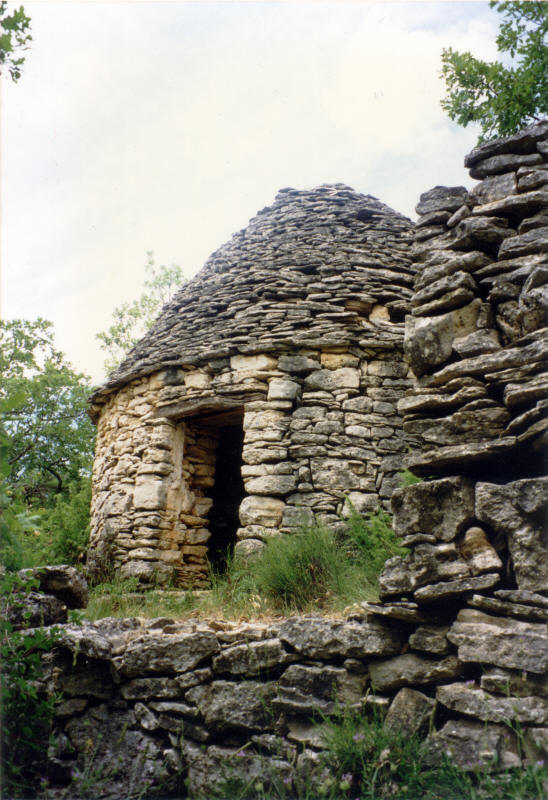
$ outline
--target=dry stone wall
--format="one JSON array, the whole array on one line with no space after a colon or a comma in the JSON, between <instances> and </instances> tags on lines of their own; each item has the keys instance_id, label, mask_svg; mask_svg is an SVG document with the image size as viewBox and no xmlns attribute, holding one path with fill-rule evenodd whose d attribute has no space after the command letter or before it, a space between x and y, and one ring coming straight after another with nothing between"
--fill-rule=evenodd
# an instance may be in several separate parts
<instances>
[{"instance_id":1,"label":"dry stone wall","mask_svg":"<svg viewBox=\"0 0 548 800\"><path fill-rule=\"evenodd\" d=\"M207 584L208 556L218 543L214 525L216 483L234 479L229 467L243 483L233 526L237 553L256 553L269 536L289 533L316 518L335 526L345 512L346 497L361 513L388 505L406 449L417 444L417 437L403 434L397 404L411 384L403 354L403 319L411 294L412 272L409 254L411 223L376 200L339 185L308 191L285 190L244 229L212 256L198 277L179 291L150 332L94 398L93 412L98 426L88 570L96 578L110 570L148 582L173 580L180 586ZM239 428L242 438L232 464L227 463L223 429Z\"/></svg>"},{"instance_id":2,"label":"dry stone wall","mask_svg":"<svg viewBox=\"0 0 548 800\"><path fill-rule=\"evenodd\" d=\"M110 620L65 627L49 666L48 685L65 693L57 711L57 739L49 754L53 797L74 797L92 768L102 775L101 796L110 799L140 791L176 796L207 797L231 779L260 780L264 788L281 779L298 796L300 780L320 784L330 772L321 718L342 705L383 716L385 725L409 734L427 732L432 758L443 752L466 770L505 770L548 758L548 667L547 478L544 470L546 369L541 345L546 333L546 171L548 125L542 122L513 137L484 145L466 158L473 174L483 180L471 191L438 187L421 197L415 249L418 269L404 345L416 377L415 387L398 404L407 430L426 439L427 447L408 456L409 464L428 479L392 493L394 526L409 554L388 560L380 579L380 601L354 606L343 620L303 617L241 625L222 621ZM278 426L289 408L268 403L293 403L299 395L278 397L282 384L289 381L323 399L345 389L341 413L378 413L345 405L365 400L361 378L382 376L386 360L368 361L367 369L310 352L290 370L280 354L264 398L245 411L247 430L259 432L266 447L284 448L291 421L315 419L303 413ZM151 448L153 431L172 437L171 420L156 414L142 377L142 402L126 388L127 406L147 401L147 435L135 424L135 444ZM328 382L336 374L359 375L359 386L345 378L343 387ZM282 472L245 475L251 481L291 474ZM117 428L118 409L99 423ZM122 519L127 510L121 492L120 509L112 518ZM273 414L256 427L253 414ZM270 489L249 496L276 499ZM310 403L326 410L321 419L329 423L329 405ZM129 453L121 435L118 458ZM256 524L243 515L242 528ZM244 446L257 450L253 436ZM274 516L275 505L263 511Z\"/></svg>"},{"instance_id":3,"label":"dry stone wall","mask_svg":"<svg viewBox=\"0 0 548 800\"><path fill-rule=\"evenodd\" d=\"M417 379L413 390L397 405L404 418L404 430L423 437L424 447L407 459L410 468L430 479L393 493L394 526L410 553L389 560L381 577L381 603L376 613L395 616L405 610L440 614L437 626L418 627L409 644L427 643L442 664L446 646L456 647L460 664L477 667L468 681L437 681L436 699L452 716L432 739L462 760L463 754L472 756L479 739L490 740L500 764L515 762L515 754L504 755L500 738L508 721L522 724L528 741L546 746L548 727L540 709L544 708L548 652L546 617L548 605L548 480L546 476L548 284L548 122L540 122L511 137L478 147L464 160L472 177L483 179L469 193L462 187L437 187L421 196L413 251L418 266L405 337L405 352Z\"/></svg>"}]
</instances>

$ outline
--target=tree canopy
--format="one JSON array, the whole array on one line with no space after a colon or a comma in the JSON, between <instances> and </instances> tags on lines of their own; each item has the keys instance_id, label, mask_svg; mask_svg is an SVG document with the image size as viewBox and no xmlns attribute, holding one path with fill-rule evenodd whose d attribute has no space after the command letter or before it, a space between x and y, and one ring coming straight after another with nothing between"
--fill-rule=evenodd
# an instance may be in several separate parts
<instances>
[{"instance_id":1,"label":"tree canopy","mask_svg":"<svg viewBox=\"0 0 548 800\"><path fill-rule=\"evenodd\" d=\"M182 269L174 264L169 267L164 265L156 267L153 254L150 250L147 254L146 272L147 276L144 282L144 287L141 296L132 302L127 302L115 308L113 312L113 323L106 331L95 334L101 343L101 347L108 355L104 362L107 372L114 370L121 362L127 353L139 340L153 323L164 304L168 302L172 295L183 283Z\"/></svg>"},{"instance_id":2,"label":"tree canopy","mask_svg":"<svg viewBox=\"0 0 548 800\"><path fill-rule=\"evenodd\" d=\"M0 322L0 372L3 377L0 393L0 422L9 470L8 482L16 492L20 492L27 502L52 503L55 495L66 491L70 482L90 473L94 436L93 426L87 414L88 398L92 389L88 377L74 372L54 344L52 323L40 318L33 322L19 319Z\"/></svg>"},{"instance_id":3,"label":"tree canopy","mask_svg":"<svg viewBox=\"0 0 548 800\"><path fill-rule=\"evenodd\" d=\"M21 76L21 69L26 58L21 55L21 51L26 50L32 38L30 31L30 19L26 14L23 6L9 13L6 0L1 0L0 5L0 75L6 67L13 81L17 81Z\"/></svg>"},{"instance_id":4,"label":"tree canopy","mask_svg":"<svg viewBox=\"0 0 548 800\"><path fill-rule=\"evenodd\" d=\"M442 75L445 79L447 94L440 104L454 121L465 127L470 123L479 123L481 130L479 142L500 136L511 135L527 124L548 114L548 47L546 40L548 29L548 2L502 2L492 0L489 5L495 8L502 16L496 43L499 52L507 55L508 67L500 61L487 62L476 58L469 52L459 52L449 48L442 50Z\"/></svg>"}]
</instances>

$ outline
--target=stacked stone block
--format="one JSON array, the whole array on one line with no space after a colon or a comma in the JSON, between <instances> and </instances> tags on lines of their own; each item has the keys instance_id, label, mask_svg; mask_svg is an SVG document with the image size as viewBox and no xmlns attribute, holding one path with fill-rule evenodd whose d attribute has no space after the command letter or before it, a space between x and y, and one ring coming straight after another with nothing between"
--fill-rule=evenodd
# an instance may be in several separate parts
<instances>
[{"instance_id":1,"label":"stacked stone block","mask_svg":"<svg viewBox=\"0 0 548 800\"><path fill-rule=\"evenodd\" d=\"M459 762L476 764L481 747L499 768L521 764L516 742L508 752L505 743L509 725L523 727L526 755L530 758L548 742L546 673L548 668L548 558L546 450L546 341L548 317L548 122L540 122L511 137L478 147L465 159L471 176L482 180L473 189L437 187L421 196L417 210L420 215L413 249L418 268L405 337L406 355L417 378L413 390L397 405L404 418L404 430L423 437L425 446L407 459L411 470L430 479L393 493L394 527L409 550L407 557L388 560L381 578L381 601L374 613L399 617L403 612L436 615L437 622L418 627L408 640L412 648L424 647L440 667L448 657L459 662L458 681L439 680L435 696L446 722L432 738L432 744L452 753Z\"/></svg>"}]
</instances>

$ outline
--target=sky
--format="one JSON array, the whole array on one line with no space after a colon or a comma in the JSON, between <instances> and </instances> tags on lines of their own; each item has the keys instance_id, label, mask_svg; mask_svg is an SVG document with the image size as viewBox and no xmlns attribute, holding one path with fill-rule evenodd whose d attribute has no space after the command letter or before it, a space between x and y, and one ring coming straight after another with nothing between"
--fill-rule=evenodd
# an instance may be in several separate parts
<instances>
[{"instance_id":1,"label":"sky","mask_svg":"<svg viewBox=\"0 0 548 800\"><path fill-rule=\"evenodd\" d=\"M156 264L179 264L188 278L195 274L209 255L242 227L284 187L306 188L341 181L413 218L420 193L440 184L472 186L462 158L476 143L478 129L457 127L439 107L445 88L440 73L442 48L467 50L484 59L495 59L499 15L485 2L380 2L331 0L271 2L258 0L182 1L22 0L31 19L33 38L19 82L0 78L1 142L0 310L3 319L44 317L54 322L57 344L75 368L102 382L104 355L94 334L108 329L114 308L141 295L148 250L154 252Z\"/></svg>"}]
</instances>

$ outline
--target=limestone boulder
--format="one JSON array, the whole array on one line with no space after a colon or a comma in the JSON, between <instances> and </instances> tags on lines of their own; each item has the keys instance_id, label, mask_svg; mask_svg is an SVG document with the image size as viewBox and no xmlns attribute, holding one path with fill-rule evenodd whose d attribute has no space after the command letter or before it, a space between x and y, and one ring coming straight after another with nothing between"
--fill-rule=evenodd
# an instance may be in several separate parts
<instances>
[{"instance_id":1,"label":"limestone boulder","mask_svg":"<svg viewBox=\"0 0 548 800\"><path fill-rule=\"evenodd\" d=\"M486 532L478 526L472 526L466 530L462 539L459 543L459 550L461 554L466 561L472 575L478 575L487 572L491 572L502 569L503 565L499 556L494 548L489 541Z\"/></svg>"},{"instance_id":2,"label":"limestone boulder","mask_svg":"<svg viewBox=\"0 0 548 800\"><path fill-rule=\"evenodd\" d=\"M22 579L36 579L38 583L38 590L43 593L55 596L65 604L70 609L87 607L89 597L87 580L75 567L67 565L51 565L21 570L18 574Z\"/></svg>"},{"instance_id":3,"label":"limestone boulder","mask_svg":"<svg viewBox=\"0 0 548 800\"><path fill-rule=\"evenodd\" d=\"M152 474L138 475L136 480L133 501L135 509L151 510L162 509L165 505L167 497L167 485L166 481Z\"/></svg>"},{"instance_id":4,"label":"limestone boulder","mask_svg":"<svg viewBox=\"0 0 548 800\"><path fill-rule=\"evenodd\" d=\"M452 600L463 595L467 595L477 592L490 589L497 585L500 581L500 575L497 573L487 573L482 575L469 577L462 577L454 580L442 581L424 586L417 589L414 594L415 600L420 604L430 605L436 603Z\"/></svg>"},{"instance_id":5,"label":"limestone boulder","mask_svg":"<svg viewBox=\"0 0 548 800\"><path fill-rule=\"evenodd\" d=\"M213 796L221 797L226 796L227 786L237 787L237 792L241 787L246 787L257 796L274 789L281 781L283 785L291 785L295 775L293 767L283 758L260 755L248 749L224 747L213 745L205 749L187 746L183 750L183 755L188 765L188 787L189 795L197 800L210 800Z\"/></svg>"},{"instance_id":6,"label":"limestone boulder","mask_svg":"<svg viewBox=\"0 0 548 800\"><path fill-rule=\"evenodd\" d=\"M383 569L379 577L379 595L381 600L385 601L407 595L412 594L416 585L411 563L411 557L408 555L404 557L400 556L395 556L390 558L385 561Z\"/></svg>"},{"instance_id":7,"label":"limestone boulder","mask_svg":"<svg viewBox=\"0 0 548 800\"><path fill-rule=\"evenodd\" d=\"M441 211L456 211L464 202L468 194L466 188L462 186L454 187L437 186L432 189L421 194L420 198L415 210L419 215L423 215Z\"/></svg>"},{"instance_id":8,"label":"limestone boulder","mask_svg":"<svg viewBox=\"0 0 548 800\"><path fill-rule=\"evenodd\" d=\"M406 686L435 684L458 677L462 671L462 664L456 656L450 655L440 659L410 653L406 653L393 658L371 662L369 666L371 681L376 690L385 691L395 689Z\"/></svg>"},{"instance_id":9,"label":"limestone boulder","mask_svg":"<svg viewBox=\"0 0 548 800\"><path fill-rule=\"evenodd\" d=\"M242 526L257 525L274 528L279 526L282 520L285 507L285 503L280 499L272 497L257 495L248 495L243 499L239 509L239 515Z\"/></svg>"},{"instance_id":10,"label":"limestone boulder","mask_svg":"<svg viewBox=\"0 0 548 800\"><path fill-rule=\"evenodd\" d=\"M449 641L458 646L459 659L464 662L478 662L513 669L520 669L542 674L548 669L548 637L545 624L533 623L489 615L472 609L462 609L447 634Z\"/></svg>"},{"instance_id":11,"label":"limestone boulder","mask_svg":"<svg viewBox=\"0 0 548 800\"><path fill-rule=\"evenodd\" d=\"M480 680L480 687L488 692L505 696L524 697L536 696L537 697L548 698L548 675L536 675L522 671L510 670L499 667L493 667L484 670Z\"/></svg>"},{"instance_id":12,"label":"limestone boulder","mask_svg":"<svg viewBox=\"0 0 548 800\"><path fill-rule=\"evenodd\" d=\"M349 367L343 367L335 370L326 369L318 370L309 374L304 381L305 390L321 390L331 392L347 389L358 389L360 384L360 374L358 369Z\"/></svg>"},{"instance_id":13,"label":"limestone boulder","mask_svg":"<svg viewBox=\"0 0 548 800\"><path fill-rule=\"evenodd\" d=\"M256 642L252 642L223 649L219 654L213 657L212 666L215 674L248 675L265 674L277 668L294 660L294 656L286 652L278 638Z\"/></svg>"},{"instance_id":14,"label":"limestone boulder","mask_svg":"<svg viewBox=\"0 0 548 800\"><path fill-rule=\"evenodd\" d=\"M192 633L185 633L160 636L148 635L142 636L130 642L124 652L115 662L118 672L125 677L133 678L155 673L172 674L182 673L194 669L199 663L217 653L220 649L217 638L212 632L204 631L197 631Z\"/></svg>"},{"instance_id":15,"label":"limestone boulder","mask_svg":"<svg viewBox=\"0 0 548 800\"><path fill-rule=\"evenodd\" d=\"M548 529L546 525L548 506L548 477L519 480L505 485L478 483L476 487L476 514L478 519L491 527L495 533L504 534L507 538L514 571L519 589L546 592L548 585Z\"/></svg>"},{"instance_id":16,"label":"limestone boulder","mask_svg":"<svg viewBox=\"0 0 548 800\"><path fill-rule=\"evenodd\" d=\"M494 401L481 399L472 401L452 413L440 418L414 419L404 422L403 428L405 432L414 435L420 436L427 446L438 445L442 446L459 444L463 441L470 440L475 441L483 439L494 438L501 436L510 420L510 414L505 407Z\"/></svg>"},{"instance_id":17,"label":"limestone boulder","mask_svg":"<svg viewBox=\"0 0 548 800\"><path fill-rule=\"evenodd\" d=\"M247 494L252 495L269 495L276 496L285 495L291 492L296 488L297 483L297 479L296 475L272 474L258 477L245 479L244 482Z\"/></svg>"},{"instance_id":18,"label":"limestone boulder","mask_svg":"<svg viewBox=\"0 0 548 800\"><path fill-rule=\"evenodd\" d=\"M331 714L337 707L360 704L364 696L368 679L365 673L352 673L343 668L328 665L318 666L296 664L287 668L280 679L278 695L274 702L275 707L289 715L311 715L315 713Z\"/></svg>"},{"instance_id":19,"label":"limestone boulder","mask_svg":"<svg viewBox=\"0 0 548 800\"><path fill-rule=\"evenodd\" d=\"M14 630L47 626L67 622L67 607L60 599L52 595L48 595L32 591L15 598L6 609L3 602L0 608L2 615Z\"/></svg>"},{"instance_id":20,"label":"limestone boulder","mask_svg":"<svg viewBox=\"0 0 548 800\"><path fill-rule=\"evenodd\" d=\"M136 719L133 712L111 709L104 703L70 720L65 726L70 742L78 751L77 761L73 768L70 797L85 797L89 790L89 772L91 763L101 782L101 796L105 798L136 797L145 789L152 794L164 791L170 777L170 771L164 763L162 745L143 730L136 729Z\"/></svg>"},{"instance_id":21,"label":"limestone boulder","mask_svg":"<svg viewBox=\"0 0 548 800\"><path fill-rule=\"evenodd\" d=\"M420 625L409 638L409 644L412 649L437 655L444 655L449 651L450 647L447 637L447 633L449 629L449 625Z\"/></svg>"},{"instance_id":22,"label":"limestone boulder","mask_svg":"<svg viewBox=\"0 0 548 800\"><path fill-rule=\"evenodd\" d=\"M247 733L272 730L274 722L272 703L277 691L277 684L271 681L267 682L252 681L238 682L219 680L205 686L195 687L187 691L185 697L187 701L196 705L207 727L215 731L225 731L236 730Z\"/></svg>"},{"instance_id":23,"label":"limestone boulder","mask_svg":"<svg viewBox=\"0 0 548 800\"><path fill-rule=\"evenodd\" d=\"M393 523L396 534L401 537L419 533L432 534L438 541L449 542L462 533L474 520L474 490L472 482L462 477L458 476L415 484L395 491L392 497Z\"/></svg>"},{"instance_id":24,"label":"limestone boulder","mask_svg":"<svg viewBox=\"0 0 548 800\"><path fill-rule=\"evenodd\" d=\"M505 617L511 617L533 622L548 622L548 608L540 608L530 605L511 602L506 602L497 598L485 597L482 595L475 595L467 599L468 605L486 612Z\"/></svg>"},{"instance_id":25,"label":"limestone boulder","mask_svg":"<svg viewBox=\"0 0 548 800\"><path fill-rule=\"evenodd\" d=\"M274 378L269 383L267 399L271 401L285 400L292 401L298 398L301 391L300 384L295 381L281 378Z\"/></svg>"},{"instance_id":26,"label":"limestone boulder","mask_svg":"<svg viewBox=\"0 0 548 800\"><path fill-rule=\"evenodd\" d=\"M459 339L475 331L481 306L480 299L476 299L460 308L432 317L423 317L411 316L406 319L406 324L404 340L404 351L409 364L415 375L419 377L445 362L451 357L454 339Z\"/></svg>"},{"instance_id":27,"label":"limestone boulder","mask_svg":"<svg viewBox=\"0 0 548 800\"><path fill-rule=\"evenodd\" d=\"M443 706L452 711L487 722L506 723L516 722L541 725L548 724L548 702L546 698L533 696L521 697L503 696L490 694L482 689L465 683L454 683L438 687L436 694L437 699Z\"/></svg>"},{"instance_id":28,"label":"limestone boulder","mask_svg":"<svg viewBox=\"0 0 548 800\"><path fill-rule=\"evenodd\" d=\"M388 710L384 723L385 729L402 735L406 737L419 735L427 732L433 715L436 703L434 699L414 689L403 687L395 696Z\"/></svg>"},{"instance_id":29,"label":"limestone boulder","mask_svg":"<svg viewBox=\"0 0 548 800\"><path fill-rule=\"evenodd\" d=\"M391 655L399 651L406 639L406 633L404 628L373 619L362 622L347 622L316 617L292 617L282 623L279 635L281 640L297 653L313 658L328 658L332 656L363 658L373 655Z\"/></svg>"},{"instance_id":30,"label":"limestone boulder","mask_svg":"<svg viewBox=\"0 0 548 800\"><path fill-rule=\"evenodd\" d=\"M511 237L502 243L499 252L500 258L509 259L532 254L548 252L548 227L536 228L521 234ZM546 199L548 196L548 192L536 192L530 194L542 194Z\"/></svg>"},{"instance_id":31,"label":"limestone boulder","mask_svg":"<svg viewBox=\"0 0 548 800\"><path fill-rule=\"evenodd\" d=\"M441 730L431 735L427 740L427 746L431 753L431 760L445 756L462 769L472 772L479 770L501 771L522 766L516 741L510 736L507 725L487 724L470 720L451 720L445 724Z\"/></svg>"}]
</instances>

